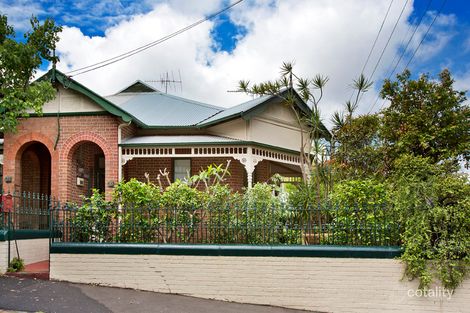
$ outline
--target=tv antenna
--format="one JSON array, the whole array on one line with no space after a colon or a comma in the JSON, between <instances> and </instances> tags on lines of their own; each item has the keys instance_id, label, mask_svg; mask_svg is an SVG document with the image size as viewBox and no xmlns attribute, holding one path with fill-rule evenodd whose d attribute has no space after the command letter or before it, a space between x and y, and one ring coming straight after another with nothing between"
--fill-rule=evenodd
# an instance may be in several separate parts
<instances>
[{"instance_id":1,"label":"tv antenna","mask_svg":"<svg viewBox=\"0 0 470 313\"><path fill-rule=\"evenodd\" d=\"M168 88L171 87L176 91L176 85L180 85L180 92L182 92L182 83L180 70L178 70L178 79L175 79L174 73L175 72L171 71L171 76L168 71L161 75L159 80L146 80L146 82L153 83L160 83L165 89L165 93L168 93Z\"/></svg>"}]
</instances>

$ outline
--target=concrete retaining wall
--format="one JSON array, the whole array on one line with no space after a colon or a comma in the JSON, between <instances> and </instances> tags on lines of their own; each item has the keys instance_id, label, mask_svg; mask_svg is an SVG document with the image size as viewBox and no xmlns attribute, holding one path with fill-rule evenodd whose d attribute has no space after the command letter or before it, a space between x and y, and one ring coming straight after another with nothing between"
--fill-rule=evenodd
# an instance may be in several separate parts
<instances>
[{"instance_id":1,"label":"concrete retaining wall","mask_svg":"<svg viewBox=\"0 0 470 313\"><path fill-rule=\"evenodd\" d=\"M403 267L397 259L365 259L343 258L221 256L153 255L103 254L71 254L60 253L51 255L51 279L83 283L88 283L186 295L205 298L248 303L271 305L326 312L470 312L470 285L468 281L452 295L437 287L425 297L416 291L417 282L402 281Z\"/></svg>"},{"instance_id":2,"label":"concrete retaining wall","mask_svg":"<svg viewBox=\"0 0 470 313\"><path fill-rule=\"evenodd\" d=\"M25 262L25 264L29 264L50 259L49 258L49 239L45 238L39 239L25 239L16 241L18 245L18 249L20 256ZM8 241L0 241L0 273L5 273L9 263L8 258ZM14 239L10 243L10 259L17 257L17 252Z\"/></svg>"}]
</instances>

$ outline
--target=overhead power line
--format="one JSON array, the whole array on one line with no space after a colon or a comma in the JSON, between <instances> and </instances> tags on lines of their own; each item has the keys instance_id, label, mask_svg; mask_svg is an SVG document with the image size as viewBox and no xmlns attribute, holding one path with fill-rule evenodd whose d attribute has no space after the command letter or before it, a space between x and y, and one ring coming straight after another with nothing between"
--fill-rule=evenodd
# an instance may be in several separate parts
<instances>
[{"instance_id":1,"label":"overhead power line","mask_svg":"<svg viewBox=\"0 0 470 313\"><path fill-rule=\"evenodd\" d=\"M409 1L410 0L406 0L398 17L391 32L383 49L378 60L377 61L371 74L369 77L369 80L371 80L376 71L389 44L393 35L400 20L407 5Z\"/></svg>"},{"instance_id":2,"label":"overhead power line","mask_svg":"<svg viewBox=\"0 0 470 313\"><path fill-rule=\"evenodd\" d=\"M397 68L408 48L418 29L421 24L423 19L427 12L430 7L432 0L429 0L427 6L420 17L420 18L417 24L414 28L413 32L408 41L393 69L390 73L388 77L388 79L390 79Z\"/></svg>"},{"instance_id":3,"label":"overhead power line","mask_svg":"<svg viewBox=\"0 0 470 313\"><path fill-rule=\"evenodd\" d=\"M390 80L393 74L396 70L401 61L405 54L408 50L408 48L414 37L424 18L424 17L428 11L433 0L429 0L426 7L420 17L418 21L418 22L413 29L413 31L406 44L399 56L399 57L396 63L395 60L396 56L392 62L392 64L395 62L394 66L387 78L388 79ZM369 110L368 113L370 113L376 105L378 101L380 98L380 93L376 98L373 104Z\"/></svg>"},{"instance_id":4,"label":"overhead power line","mask_svg":"<svg viewBox=\"0 0 470 313\"><path fill-rule=\"evenodd\" d=\"M385 15L383 19L380 27L374 41L372 46L370 50L366 60L362 68L361 73L362 75L369 61L373 51L375 47L379 37L381 33L386 20L388 16L392 5L394 1L395 0L391 0ZM355 92L354 89L351 93L351 95L349 101L351 101Z\"/></svg>"},{"instance_id":5,"label":"overhead power line","mask_svg":"<svg viewBox=\"0 0 470 313\"><path fill-rule=\"evenodd\" d=\"M388 46L394 34L400 20L407 5L409 1L410 0L406 0L395 23L391 32L384 47L383 48L381 53L376 63L372 72L368 78L368 81L372 81L373 76L375 73L379 65ZM363 98L364 93L361 93L358 102Z\"/></svg>"},{"instance_id":6,"label":"overhead power line","mask_svg":"<svg viewBox=\"0 0 470 313\"><path fill-rule=\"evenodd\" d=\"M444 0L441 6L436 14L433 19L422 39L414 51L411 57L405 67L406 68L408 68L409 64L411 63L414 57L424 41L437 18L439 16L447 1L448 0Z\"/></svg>"},{"instance_id":7,"label":"overhead power line","mask_svg":"<svg viewBox=\"0 0 470 313\"><path fill-rule=\"evenodd\" d=\"M426 38L435 22L437 18L441 13L444 7L447 2L447 0L443 0L443 1L438 11L435 15L432 21L428 27L424 35L416 48L410 58L405 67L405 69L408 68L408 67L414 58L417 52ZM385 103L385 100L384 100L381 106L382 109Z\"/></svg>"},{"instance_id":8,"label":"overhead power line","mask_svg":"<svg viewBox=\"0 0 470 313\"><path fill-rule=\"evenodd\" d=\"M361 71L361 73L362 75L370 59L372 53L375 47L379 37L381 33L386 20L388 16L392 5L394 1L395 0L391 0L385 15L382 21L381 25L377 34L374 41L367 58L365 62Z\"/></svg>"},{"instance_id":9,"label":"overhead power line","mask_svg":"<svg viewBox=\"0 0 470 313\"><path fill-rule=\"evenodd\" d=\"M238 0L222 9L179 30L172 33L147 44L134 49L113 57L101 61L93 64L70 71L65 73L71 77L80 75L88 72L96 70L120 61L153 47L166 41L197 26L207 21L212 19L225 12L229 10L245 0Z\"/></svg>"}]
</instances>

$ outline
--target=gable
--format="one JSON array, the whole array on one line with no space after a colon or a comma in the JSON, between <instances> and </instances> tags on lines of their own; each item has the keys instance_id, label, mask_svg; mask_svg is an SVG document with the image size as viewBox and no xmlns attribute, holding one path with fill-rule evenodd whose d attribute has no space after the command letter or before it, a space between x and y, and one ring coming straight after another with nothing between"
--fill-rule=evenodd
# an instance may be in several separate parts
<instances>
[{"instance_id":1,"label":"gable","mask_svg":"<svg viewBox=\"0 0 470 313\"><path fill-rule=\"evenodd\" d=\"M269 120L269 121L292 126L296 127L300 126L298 124L297 118L292 108L285 104L278 102L274 102L267 105L262 112L261 112L256 116L252 119L265 120Z\"/></svg>"},{"instance_id":2,"label":"gable","mask_svg":"<svg viewBox=\"0 0 470 313\"><path fill-rule=\"evenodd\" d=\"M62 113L69 114L73 113L78 114L83 113L87 114L100 112L106 112L103 108L83 95L73 90L67 89L61 85L57 85L57 91L56 96L53 100L48 102L44 104L43 109L43 114L55 114L59 112ZM32 111L28 112L32 114Z\"/></svg>"},{"instance_id":3,"label":"gable","mask_svg":"<svg viewBox=\"0 0 470 313\"><path fill-rule=\"evenodd\" d=\"M113 115L121 118L124 122L128 122L133 121L138 125L142 125L142 122L137 119L128 113L117 106L81 84L57 70L53 68L37 80L47 80L51 82L56 86L61 86L67 90L71 90L79 94L100 107L105 111ZM94 109L89 107L89 103L83 103L83 108L86 109Z\"/></svg>"},{"instance_id":4,"label":"gable","mask_svg":"<svg viewBox=\"0 0 470 313\"><path fill-rule=\"evenodd\" d=\"M152 92L158 92L158 90L147 84L139 80L117 93L133 93Z\"/></svg>"}]
</instances>

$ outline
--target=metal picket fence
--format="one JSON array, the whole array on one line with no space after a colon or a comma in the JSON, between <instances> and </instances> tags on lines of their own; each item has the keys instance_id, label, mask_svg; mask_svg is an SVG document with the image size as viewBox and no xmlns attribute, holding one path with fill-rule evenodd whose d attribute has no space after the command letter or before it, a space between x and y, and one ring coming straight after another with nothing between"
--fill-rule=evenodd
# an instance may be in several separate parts
<instances>
[{"instance_id":1,"label":"metal picket fence","mask_svg":"<svg viewBox=\"0 0 470 313\"><path fill-rule=\"evenodd\" d=\"M51 208L58 205L57 201L55 201L49 196L37 193L23 192L17 192L13 193L7 193L1 194L0 207L0 229L5 230L49 230L50 226L50 214Z\"/></svg>"},{"instance_id":2,"label":"metal picket fence","mask_svg":"<svg viewBox=\"0 0 470 313\"><path fill-rule=\"evenodd\" d=\"M304 208L294 208L286 206L253 208L249 207L177 208L159 207L155 208L141 207L97 207L68 205L61 207L54 207L51 212L51 227L56 241L65 242L126 243L143 243L220 244L289 245L335 245L358 246L400 246L400 227L392 209L384 205L378 206L343 208L327 205Z\"/></svg>"}]
</instances>

